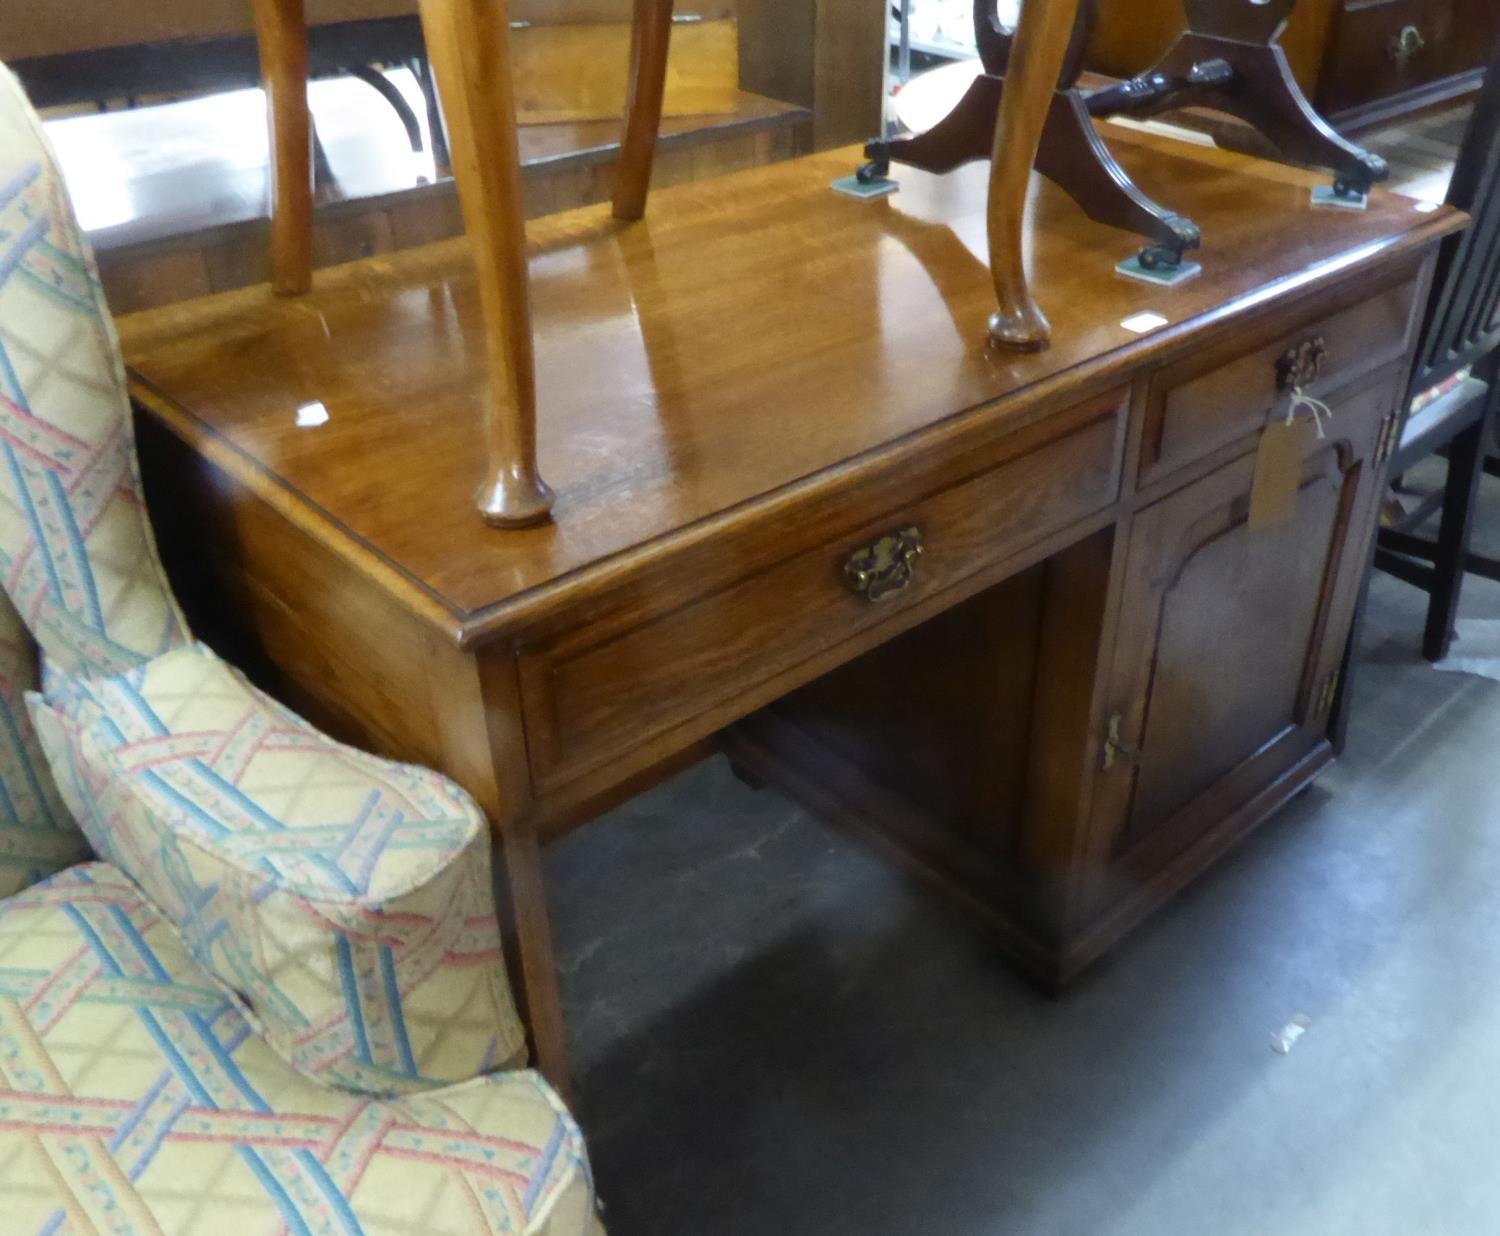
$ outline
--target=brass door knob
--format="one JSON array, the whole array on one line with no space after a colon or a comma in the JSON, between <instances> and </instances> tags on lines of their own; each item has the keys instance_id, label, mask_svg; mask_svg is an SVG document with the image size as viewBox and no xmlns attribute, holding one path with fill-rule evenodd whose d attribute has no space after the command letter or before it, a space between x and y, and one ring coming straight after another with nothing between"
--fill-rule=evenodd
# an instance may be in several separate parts
<instances>
[{"instance_id":1,"label":"brass door knob","mask_svg":"<svg viewBox=\"0 0 1500 1236\"><path fill-rule=\"evenodd\" d=\"M1426 40L1415 25L1406 25L1391 41L1391 56L1398 65L1403 65L1426 46Z\"/></svg>"},{"instance_id":2,"label":"brass door knob","mask_svg":"<svg viewBox=\"0 0 1500 1236\"><path fill-rule=\"evenodd\" d=\"M907 588L914 577L916 560L925 550L925 541L919 528L913 526L887 534L872 544L857 549L850 554L843 567L844 577L851 588L871 602L878 602Z\"/></svg>"}]
</instances>

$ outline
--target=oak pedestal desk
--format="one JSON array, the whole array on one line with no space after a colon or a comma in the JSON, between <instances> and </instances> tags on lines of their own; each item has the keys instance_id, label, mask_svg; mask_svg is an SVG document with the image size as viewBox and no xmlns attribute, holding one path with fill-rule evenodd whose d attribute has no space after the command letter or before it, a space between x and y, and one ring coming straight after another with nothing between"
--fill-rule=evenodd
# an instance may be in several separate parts
<instances>
[{"instance_id":1,"label":"oak pedestal desk","mask_svg":"<svg viewBox=\"0 0 1500 1236\"><path fill-rule=\"evenodd\" d=\"M325 271L310 297L276 301L259 288L122 320L146 477L167 563L199 629L294 705L372 750L438 767L466 786L495 821L522 997L541 1067L565 1083L566 1062L539 852L542 843L721 742L738 767L873 835L950 894L1026 969L1051 984L1066 980L1307 782L1329 761L1328 708L1367 553L1419 305L1436 244L1463 216L1378 193L1365 213L1313 209L1304 173L1122 130L1112 136L1130 173L1203 225L1202 276L1170 290L1114 276L1133 239L1088 221L1052 187L1039 183L1031 250L1036 292L1055 327L1052 349L1030 356L989 350L983 165L941 178L903 169L899 196L863 203L828 190L859 161L852 149L659 192L644 223L619 226L594 209L542 219L531 230L544 472L560 494L554 524L518 533L486 528L471 505L481 466L482 332L463 241ZM1309 435L1293 517L1251 528L1246 512L1259 438L1293 378L1334 410L1324 441ZM1166 322L1137 334L1121 322L1154 311Z\"/></svg>"}]
</instances>

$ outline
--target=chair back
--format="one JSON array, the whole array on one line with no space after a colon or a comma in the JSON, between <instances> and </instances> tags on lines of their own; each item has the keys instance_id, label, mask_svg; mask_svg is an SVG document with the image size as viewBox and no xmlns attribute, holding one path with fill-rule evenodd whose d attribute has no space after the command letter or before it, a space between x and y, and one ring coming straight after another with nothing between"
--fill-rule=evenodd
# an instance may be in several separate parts
<instances>
[{"instance_id":1,"label":"chair back","mask_svg":"<svg viewBox=\"0 0 1500 1236\"><path fill-rule=\"evenodd\" d=\"M48 665L71 674L107 674L138 665L190 639L161 567L139 485L134 436L121 353L86 238L79 227L52 150L18 80L0 65L0 581L18 613L42 648Z\"/></svg>"},{"instance_id":2,"label":"chair back","mask_svg":"<svg viewBox=\"0 0 1500 1236\"><path fill-rule=\"evenodd\" d=\"M1497 41L1479 98L1474 108L1449 189L1448 203L1471 214L1470 228L1444 242L1439 255L1424 329L1408 393L1410 397L1423 393L1489 356L1500 344L1500 45Z\"/></svg>"}]
</instances>

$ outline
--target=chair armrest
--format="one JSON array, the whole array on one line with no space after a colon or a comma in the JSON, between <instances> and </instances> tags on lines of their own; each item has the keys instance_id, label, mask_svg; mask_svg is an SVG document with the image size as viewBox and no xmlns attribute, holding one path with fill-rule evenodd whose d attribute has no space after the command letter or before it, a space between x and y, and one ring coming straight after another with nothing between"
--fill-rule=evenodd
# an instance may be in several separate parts
<instances>
[{"instance_id":1,"label":"chair armrest","mask_svg":"<svg viewBox=\"0 0 1500 1236\"><path fill-rule=\"evenodd\" d=\"M334 1085L381 1095L460 1081L522 1060L525 1045L504 971L490 875L490 843L485 819L463 790L431 771L381 760L337 743L259 691L205 647L192 645L112 678L50 682L48 696L29 696L32 715L64 800L101 856L125 870L173 922L197 962L229 990L275 1049L296 1067Z\"/></svg>"}]
</instances>

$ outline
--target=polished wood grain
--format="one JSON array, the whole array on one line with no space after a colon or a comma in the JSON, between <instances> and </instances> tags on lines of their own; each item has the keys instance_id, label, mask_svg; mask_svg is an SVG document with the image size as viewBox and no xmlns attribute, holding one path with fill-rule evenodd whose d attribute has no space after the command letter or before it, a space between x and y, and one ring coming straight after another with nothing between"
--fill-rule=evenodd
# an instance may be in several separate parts
<instances>
[{"instance_id":1,"label":"polished wood grain","mask_svg":"<svg viewBox=\"0 0 1500 1236\"><path fill-rule=\"evenodd\" d=\"M630 47L625 127L613 200L613 214L618 220L639 220L645 213L667 82L672 26L673 0L636 0Z\"/></svg>"},{"instance_id":2,"label":"polished wood grain","mask_svg":"<svg viewBox=\"0 0 1500 1236\"><path fill-rule=\"evenodd\" d=\"M278 294L297 295L310 289L312 277L313 206L311 116L307 98L308 52L305 0L254 0L254 15L266 101L271 155L271 285Z\"/></svg>"},{"instance_id":3,"label":"polished wood grain","mask_svg":"<svg viewBox=\"0 0 1500 1236\"><path fill-rule=\"evenodd\" d=\"M269 281L270 267L263 222L263 185L226 160L167 170L132 166L124 181L139 212L125 224L93 236L102 281L112 310L122 315ZM811 113L801 108L741 91L733 115L664 119L652 180L659 187L705 179L796 157L811 148ZM382 193L320 204L314 214L313 263L316 270L462 235L462 217L452 180L422 186L408 178ZM609 166L618 152L619 123L594 121L552 126L523 126L520 130L523 198L528 219L610 200L613 189Z\"/></svg>"},{"instance_id":4,"label":"polished wood grain","mask_svg":"<svg viewBox=\"0 0 1500 1236\"><path fill-rule=\"evenodd\" d=\"M868 631L901 629L906 613L1110 505L1119 493L1124 393L1116 390L1048 421L1049 435L1017 434L1001 449L991 448L983 473L933 493L937 478L915 475L904 494L870 486L864 510L851 510L808 544L783 537L781 560L761 566L736 544L719 550L745 573L685 605L640 619L596 621L556 639L528 643L521 660L523 688L539 720L529 739L534 778L543 788L559 785L654 736L693 720L727 698L742 698L769 677ZM868 601L850 588L838 569L861 547L905 525L916 528L927 544L909 585L878 602ZM1007 504L1008 494L1025 494L1025 500Z\"/></svg>"},{"instance_id":5,"label":"polished wood grain","mask_svg":"<svg viewBox=\"0 0 1500 1236\"><path fill-rule=\"evenodd\" d=\"M803 0L790 0L792 8L815 9L812 68L815 148L821 150L864 141L880 133L883 124L888 54L888 24L883 6L862 0L818 0L810 5ZM787 49L787 42L799 38L799 21L793 17L777 41L778 54L799 55L797 51ZM742 0L745 4L764 3L768 0Z\"/></svg>"},{"instance_id":6,"label":"polished wood grain","mask_svg":"<svg viewBox=\"0 0 1500 1236\"><path fill-rule=\"evenodd\" d=\"M1500 29L1500 9L1488 0L1297 0L1279 41L1304 92L1337 128L1347 133L1396 120L1405 114L1453 100L1478 89L1487 52ZM1090 67L1118 77L1140 73L1155 63L1185 27L1183 0L1101 0L1101 11L1087 61ZM1397 42L1408 27L1419 32L1420 45L1398 55Z\"/></svg>"},{"instance_id":7,"label":"polished wood grain","mask_svg":"<svg viewBox=\"0 0 1500 1236\"><path fill-rule=\"evenodd\" d=\"M1001 347L1033 351L1047 346L1051 336L1050 325L1030 292L1025 266L1024 237L1029 185L1042 133L1073 36L1079 7L1078 0L1032 0L1022 11L1015 34L994 135L987 226L990 260L998 308L989 323L990 340Z\"/></svg>"},{"instance_id":8,"label":"polished wood grain","mask_svg":"<svg viewBox=\"0 0 1500 1236\"><path fill-rule=\"evenodd\" d=\"M1385 278L1367 288L1365 297L1351 305L1329 297L1327 314L1270 337L1245 334L1158 373L1145 411L1140 483L1147 484L1262 426L1271 409L1286 397L1277 366L1281 358L1304 343L1316 343L1326 356L1315 378L1302 389L1316 399L1400 358L1410 349L1411 308L1419 275L1414 268L1397 267Z\"/></svg>"},{"instance_id":9,"label":"polished wood grain","mask_svg":"<svg viewBox=\"0 0 1500 1236\"><path fill-rule=\"evenodd\" d=\"M658 33L670 19L670 12L631 20L628 9L624 20L597 24L536 24L512 33L518 123L523 126L605 119L620 121L626 117L635 62L633 42L638 21L648 21ZM737 23L732 18L668 25L673 51L664 68L654 63L645 76L663 79L661 116L706 116L731 114L737 106L739 90L739 45Z\"/></svg>"},{"instance_id":10,"label":"polished wood grain","mask_svg":"<svg viewBox=\"0 0 1500 1236\"><path fill-rule=\"evenodd\" d=\"M1308 176L1217 151L1122 133L1121 153L1134 174L1170 178L1225 251L1205 251L1203 276L1170 292L1109 275L1121 237L1041 185L1026 230L1040 290L1057 309L1056 345L1043 353L1007 354L990 347L983 323L994 293L986 260L987 176L978 166L943 179L911 172L897 197L861 203L834 193L856 155L847 150L657 194L646 222L624 227L603 208L538 221L530 236L540 372L542 457L564 479L554 522L500 538L471 518L466 479L483 445L475 410L484 393L484 317L464 240L328 271L297 301L270 297L263 288L127 318L121 322L132 390L149 425L140 443L148 483L171 485L170 562L197 582L194 622L214 638L261 653L263 673L376 748L420 758L470 786L491 817L502 857L520 983L549 1076L566 1069L539 847L598 809L696 756L723 730L867 657L877 669L817 727L832 756L801 772L800 738L754 766L857 818L928 878L940 880L1036 974L1055 982L1105 946L1330 757L1325 743L1288 769L1232 774L1193 808L1212 842L1177 852L1167 844L1137 897L1107 903L1091 892L1119 815L1095 813L1102 725L1129 675L1113 659L1129 598L1169 582L1128 568L1149 509L1201 484L1216 518L1240 519L1257 427L1209 393L1173 404L1170 467L1146 469L1148 426L1178 389L1251 356L1245 388L1259 399L1262 365L1275 374L1279 341L1350 321L1347 337L1399 364L1408 321L1381 315L1387 288L1417 296L1435 242L1462 224L1378 193L1365 213L1314 212ZM1365 501L1381 417L1363 395L1329 391L1349 426L1339 428L1338 468L1317 473L1340 511L1306 504L1311 564L1294 577L1329 598L1310 602L1321 661L1344 622L1345 564L1374 524ZM844 565L893 531L914 528L926 539L909 586L874 604L848 587ZM849 751L912 750L912 766L882 780ZM1202 649L1189 601L1168 649L1175 665ZM1330 375L1359 372L1342 334L1328 342ZM222 550L185 557L171 543L202 528ZM323 402L330 418L318 427L297 427L297 408ZM1121 324L1154 309L1167 320L1138 335ZM976 672L964 676L948 656L973 649ZM856 725L865 714L884 732L873 742ZM1395 386L1391 369L1356 380Z\"/></svg>"},{"instance_id":11,"label":"polished wood grain","mask_svg":"<svg viewBox=\"0 0 1500 1236\"><path fill-rule=\"evenodd\" d=\"M478 507L486 522L501 528L524 527L547 519L555 497L538 472L536 445L536 375L519 155L509 57L509 31L506 6L481 0L422 0L422 18L428 50L445 108L454 173L476 270L488 386L482 418L488 474L479 490Z\"/></svg>"},{"instance_id":12,"label":"polished wood grain","mask_svg":"<svg viewBox=\"0 0 1500 1236\"><path fill-rule=\"evenodd\" d=\"M308 299L276 303L254 288L121 319L122 338L136 385L179 409L183 432L232 447L241 479L256 492L293 492L340 551L398 574L453 615L469 641L522 628L582 591L588 568L637 573L668 543L687 549L727 517L772 510L790 494L823 492L839 469L861 466L909 435L932 433L957 408L974 408L997 427L1018 428L1037 415L1037 399L1065 387L1076 390L1180 351L1191 334L1246 319L1270 298L1295 296L1342 272L1368 271L1453 229L1454 218L1382 192L1365 213L1317 211L1307 201L1311 176L1217 151L1122 131L1112 139L1135 179L1175 184L1177 198L1218 240L1202 253L1204 275L1168 293L1108 273L1130 249L1119 233L1086 220L1051 186L1040 184L1028 237L1041 291L1061 329L1051 350L1002 358L986 348L984 324L994 296L984 257L986 169L971 167L944 179L910 171L895 199L861 204L827 190L858 155L847 150L658 192L645 227L620 228L602 207L538 220L530 230L541 392L540 456L561 491L556 523L513 537L492 537L472 519L469 481L485 449L479 414L485 384L482 319L467 244L459 241L326 271ZM295 408L321 399L332 419L316 432L296 427ZM1136 336L1119 323L1150 309L1168 318L1166 329ZM941 383L908 381L913 364L943 375Z\"/></svg>"}]
</instances>

